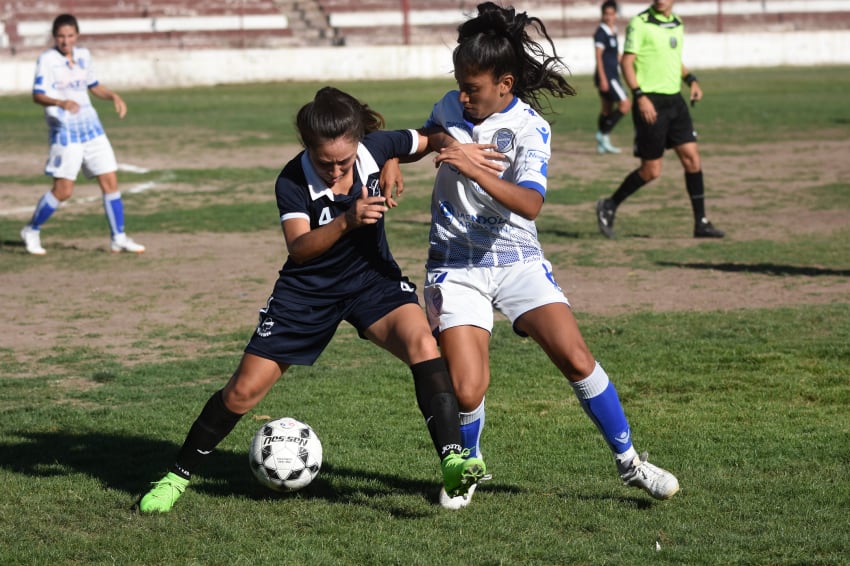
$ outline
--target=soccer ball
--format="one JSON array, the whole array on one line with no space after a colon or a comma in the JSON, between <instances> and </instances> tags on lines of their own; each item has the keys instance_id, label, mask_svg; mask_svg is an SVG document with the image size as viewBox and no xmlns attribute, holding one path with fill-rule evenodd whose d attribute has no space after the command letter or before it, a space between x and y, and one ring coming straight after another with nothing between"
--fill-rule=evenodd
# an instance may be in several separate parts
<instances>
[{"instance_id":1,"label":"soccer ball","mask_svg":"<svg viewBox=\"0 0 850 566\"><path fill-rule=\"evenodd\" d=\"M274 491L289 492L296 491L305 487L318 475L322 461L322 445L317 435L309 425L292 418L287 417L270 421L261 427L254 435L249 452L249 462L252 471L260 483Z\"/></svg>"}]
</instances>

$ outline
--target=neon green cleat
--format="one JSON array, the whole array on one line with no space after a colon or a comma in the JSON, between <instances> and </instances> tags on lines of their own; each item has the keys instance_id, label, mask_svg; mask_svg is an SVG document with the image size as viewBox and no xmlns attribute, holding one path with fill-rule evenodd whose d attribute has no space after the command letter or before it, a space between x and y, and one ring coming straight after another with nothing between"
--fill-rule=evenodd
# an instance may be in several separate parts
<instances>
[{"instance_id":1,"label":"neon green cleat","mask_svg":"<svg viewBox=\"0 0 850 566\"><path fill-rule=\"evenodd\" d=\"M466 449L461 453L451 453L444 458L441 463L445 492L451 497L463 496L486 475L486 466L482 458L469 456L470 450Z\"/></svg>"},{"instance_id":2,"label":"neon green cleat","mask_svg":"<svg viewBox=\"0 0 850 566\"><path fill-rule=\"evenodd\" d=\"M189 480L183 478L170 471L164 478L152 484L153 486L151 490L143 496L139 504L139 509L142 513L165 512L169 512L188 486Z\"/></svg>"}]
</instances>

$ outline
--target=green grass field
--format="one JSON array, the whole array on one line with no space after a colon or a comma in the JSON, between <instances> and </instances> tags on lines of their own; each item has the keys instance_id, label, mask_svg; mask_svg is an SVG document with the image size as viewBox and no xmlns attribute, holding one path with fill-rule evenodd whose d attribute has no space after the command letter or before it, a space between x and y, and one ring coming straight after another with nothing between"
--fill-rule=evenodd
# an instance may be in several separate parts
<instances>
[{"instance_id":1,"label":"green grass field","mask_svg":"<svg viewBox=\"0 0 850 566\"><path fill-rule=\"evenodd\" d=\"M0 564L850 564L850 385L850 295L828 303L659 313L639 306L622 315L577 314L586 339L617 385L639 450L650 450L653 461L677 473L683 491L670 501L659 502L621 485L608 452L566 383L534 343L515 336L505 322L496 323L491 350L493 374L483 446L494 479L479 489L469 509L449 513L436 504L439 468L415 403L409 372L401 363L343 328L315 366L294 368L222 444L170 515L143 517L131 509L150 482L161 477L207 397L232 373L251 328L252 311L240 323L144 326L132 348L149 354L139 359L115 351L108 335L93 334L89 342L17 351L0 336ZM633 234L657 234L609 242L597 237L592 216L579 216L627 170L614 165L595 176L559 171L552 183L572 188L552 192L539 222L541 238L558 267L650 269L682 269L744 270L749 284L777 277L792 290L809 283L839 286L850 278L850 229L801 238L755 237L705 245L672 239L688 227L681 205L658 205L664 227L636 211L625 217ZM850 86L848 68L783 68L699 73L707 98L694 112L707 157L747 154L758 144L794 142L802 154L819 139L850 140L850 112L843 96ZM223 147L264 148L296 143L291 118L318 84L265 84L122 93L133 113L121 124L101 105L100 111L118 153L155 152L158 144L187 144L199 153ZM123 184L165 179L184 188L181 198L164 195L153 205L141 195L126 195L134 236L202 233L221 237L278 232L273 201L264 195L282 162L262 167L199 168L192 165L140 175L122 174ZM265 417L293 416L312 424L324 443L324 467L314 484L294 495L273 495L256 484L246 463L249 440ZM15 243L21 219L0 215L0 285L45 277L45 273L109 275L115 269L167 269L154 252L132 258L55 247L37 264ZM412 81L340 84L386 115L389 127L416 127L449 83ZM425 254L428 173L414 170L404 207L391 212L390 240L404 264L420 270ZM850 179L824 179L813 170L811 186L770 200L774 187L768 179L747 180L763 214L792 200L802 211L829 209L850 215ZM0 107L0 151L44 152L40 110L25 97L6 97ZM556 104L555 138L592 140L597 102L589 77L575 77L580 96ZM103 236L102 212L82 207L51 219L50 242ZM119 307L132 312L149 308L135 293L114 291L98 312L68 312L40 324L66 327ZM649 203L682 193L680 176L671 166ZM0 184L43 188L44 180L35 169L31 175L0 172ZM244 275L261 305L279 263L265 273ZM55 297L32 297L21 288L18 301L60 302L74 280L57 280ZM197 345L189 355L174 352L183 341ZM632 126L624 121L617 133L625 142ZM192 289L170 288L193 303ZM208 312L220 309L216 301L205 299Z\"/></svg>"}]
</instances>

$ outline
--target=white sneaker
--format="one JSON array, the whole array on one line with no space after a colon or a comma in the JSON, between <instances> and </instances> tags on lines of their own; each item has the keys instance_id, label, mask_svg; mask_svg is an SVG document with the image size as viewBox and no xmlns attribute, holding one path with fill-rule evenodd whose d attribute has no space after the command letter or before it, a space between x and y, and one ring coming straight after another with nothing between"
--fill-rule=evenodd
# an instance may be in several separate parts
<instances>
[{"instance_id":1,"label":"white sneaker","mask_svg":"<svg viewBox=\"0 0 850 566\"><path fill-rule=\"evenodd\" d=\"M625 485L641 488L654 498L662 500L671 499L679 490L679 484L677 478L671 473L648 462L648 454L644 453L634 458L631 468L619 476Z\"/></svg>"},{"instance_id":2,"label":"white sneaker","mask_svg":"<svg viewBox=\"0 0 850 566\"><path fill-rule=\"evenodd\" d=\"M33 229L28 225L22 229L20 234L28 253L35 255L45 255L46 251L42 246L40 240L40 231Z\"/></svg>"},{"instance_id":3,"label":"white sneaker","mask_svg":"<svg viewBox=\"0 0 850 566\"><path fill-rule=\"evenodd\" d=\"M439 503L444 508L452 510L458 510L467 506L468 506L478 484L477 483L471 485L465 495L461 495L454 497L450 497L447 493L444 487L441 488L439 496Z\"/></svg>"},{"instance_id":4,"label":"white sneaker","mask_svg":"<svg viewBox=\"0 0 850 566\"><path fill-rule=\"evenodd\" d=\"M449 496L444 487L441 487L439 498L439 504L444 508L452 510L458 510L468 506L475 491L480 482L488 481L492 479L492 474L488 473L481 478L478 483L471 484L466 494L453 497ZM479 448L478 453L478 458L484 459Z\"/></svg>"},{"instance_id":5,"label":"white sneaker","mask_svg":"<svg viewBox=\"0 0 850 566\"><path fill-rule=\"evenodd\" d=\"M621 153L620 149L616 147L611 143L609 135L605 134L601 142L600 143L605 152L615 154Z\"/></svg>"},{"instance_id":6,"label":"white sneaker","mask_svg":"<svg viewBox=\"0 0 850 566\"><path fill-rule=\"evenodd\" d=\"M134 253L143 253L146 248L142 245L135 242L124 234L119 234L114 237L111 242L111 251L114 253L119 253L123 251Z\"/></svg>"}]
</instances>

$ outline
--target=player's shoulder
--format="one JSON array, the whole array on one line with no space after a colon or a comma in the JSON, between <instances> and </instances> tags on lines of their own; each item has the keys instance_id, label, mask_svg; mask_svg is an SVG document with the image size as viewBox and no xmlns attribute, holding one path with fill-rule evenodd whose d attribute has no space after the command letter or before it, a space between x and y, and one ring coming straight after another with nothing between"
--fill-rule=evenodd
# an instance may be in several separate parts
<instances>
[{"instance_id":1,"label":"player's shoulder","mask_svg":"<svg viewBox=\"0 0 850 566\"><path fill-rule=\"evenodd\" d=\"M277 185L283 185L306 186L307 182L305 173L302 162L302 156L305 151L301 151L284 166L278 176L277 181Z\"/></svg>"},{"instance_id":2,"label":"player's shoulder","mask_svg":"<svg viewBox=\"0 0 850 566\"><path fill-rule=\"evenodd\" d=\"M39 63L49 61L54 61L62 59L64 57L54 46L41 52L38 57L37 60Z\"/></svg>"}]
</instances>

